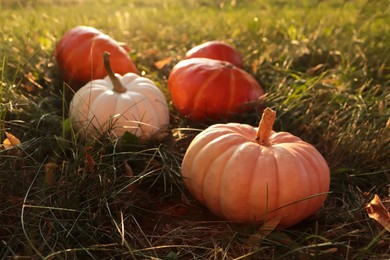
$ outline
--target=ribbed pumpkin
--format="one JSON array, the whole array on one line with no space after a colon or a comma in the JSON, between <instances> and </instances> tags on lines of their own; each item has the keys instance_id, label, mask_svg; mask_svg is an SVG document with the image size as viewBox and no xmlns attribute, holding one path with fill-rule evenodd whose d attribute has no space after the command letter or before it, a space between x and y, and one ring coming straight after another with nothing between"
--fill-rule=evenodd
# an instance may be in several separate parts
<instances>
[{"instance_id":1,"label":"ribbed pumpkin","mask_svg":"<svg viewBox=\"0 0 390 260\"><path fill-rule=\"evenodd\" d=\"M207 58L219 60L229 62L238 67L243 69L243 61L242 56L240 52L230 45L222 41L208 41L194 47L188 51L185 55L185 59L194 58Z\"/></svg>"},{"instance_id":2,"label":"ribbed pumpkin","mask_svg":"<svg viewBox=\"0 0 390 260\"><path fill-rule=\"evenodd\" d=\"M133 73L127 73L123 76L113 73L109 61L109 53L104 53L104 63L108 75L103 79L94 80L88 83L76 92L70 104L70 118L75 129L79 131L87 137L94 136L98 136L105 132L109 132L114 136L121 136L127 131L143 139L149 139L169 125L169 112L165 97L158 87L150 80Z\"/></svg>"},{"instance_id":3,"label":"ribbed pumpkin","mask_svg":"<svg viewBox=\"0 0 390 260\"><path fill-rule=\"evenodd\" d=\"M318 211L326 199L330 183L330 173L327 163L320 153L310 144L287 132L272 132L272 126L275 119L275 112L267 107L264 113L258 130L250 125L234 123L212 125L196 136L186 151L182 164L182 174L185 185L196 200L203 204L217 215L227 220L249 222L261 222L275 218L280 218L279 227L289 227L314 214Z\"/></svg>"},{"instance_id":4,"label":"ribbed pumpkin","mask_svg":"<svg viewBox=\"0 0 390 260\"><path fill-rule=\"evenodd\" d=\"M129 72L138 73L137 69L133 62L128 54L129 47L116 41L109 36L92 27L84 26L78 26L71 29L64 34L58 42L54 51L54 57L63 80L70 85L72 89L76 90L90 81L94 79L101 79L107 76L102 59L103 53L106 51L111 53L112 59L111 65L114 71L121 75L125 74Z\"/></svg>"},{"instance_id":5,"label":"ribbed pumpkin","mask_svg":"<svg viewBox=\"0 0 390 260\"><path fill-rule=\"evenodd\" d=\"M197 121L208 119L224 118L253 109L253 105L259 105L259 99L264 93L263 89L257 81L247 72L227 62L205 58L190 58L192 59L182 60L174 66L169 76L168 83L169 90L173 104L180 114L186 116L192 120Z\"/></svg>"}]
</instances>

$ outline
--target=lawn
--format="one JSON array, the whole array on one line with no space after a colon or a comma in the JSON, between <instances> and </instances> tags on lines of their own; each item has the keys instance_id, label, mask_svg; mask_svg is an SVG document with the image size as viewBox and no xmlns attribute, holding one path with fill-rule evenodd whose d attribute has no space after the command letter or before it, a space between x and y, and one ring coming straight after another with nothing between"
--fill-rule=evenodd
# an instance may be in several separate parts
<instances>
[{"instance_id":1,"label":"lawn","mask_svg":"<svg viewBox=\"0 0 390 260\"><path fill-rule=\"evenodd\" d=\"M350 259L390 259L390 233L367 215L365 207L377 193L388 210L390 206L390 47L389 1L337 0L318 1L226 0L168 0L164 1L122 0L57 0L53 1L3 0L0 5L0 142L6 138L5 132L11 133L20 140L20 144L0 151L0 254L1 258L94 259ZM181 162L190 142L200 131L215 123L238 122L257 126L262 114L257 110L226 119L195 123L180 115L173 106L167 86L170 71L190 48L209 40L224 40L241 52L244 59L244 69L258 81L266 92L262 103L278 112L274 130L289 132L314 145L327 161L331 172L330 192L322 208L313 216L289 228L277 228L266 235L261 233L261 222L257 225L231 222L216 217L194 200L181 181ZM130 46L130 54L141 75L154 81L168 99L170 111L170 124L165 137L159 141L142 142L129 135L114 139L107 135L87 141L73 132L67 119L70 100L73 94L62 80L53 56L56 44L66 31L77 25L91 26ZM164 67L158 66L158 61L167 61Z\"/></svg>"}]
</instances>

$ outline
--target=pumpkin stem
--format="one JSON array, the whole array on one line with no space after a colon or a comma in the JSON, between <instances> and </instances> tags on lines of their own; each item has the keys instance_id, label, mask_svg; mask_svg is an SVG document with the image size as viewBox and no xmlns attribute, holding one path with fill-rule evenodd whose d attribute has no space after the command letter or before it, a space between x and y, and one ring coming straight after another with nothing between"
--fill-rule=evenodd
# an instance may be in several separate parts
<instances>
[{"instance_id":1,"label":"pumpkin stem","mask_svg":"<svg viewBox=\"0 0 390 260\"><path fill-rule=\"evenodd\" d=\"M276 117L276 112L270 108L267 107L263 112L262 118L261 118L255 140L258 144L266 146L270 146L269 138L271 134L273 125Z\"/></svg>"},{"instance_id":2,"label":"pumpkin stem","mask_svg":"<svg viewBox=\"0 0 390 260\"><path fill-rule=\"evenodd\" d=\"M118 93L122 93L126 92L126 88L124 87L120 81L115 75L110 65L110 53L105 51L103 55L104 63L104 67L106 71L106 72L110 79L113 85L113 91Z\"/></svg>"}]
</instances>

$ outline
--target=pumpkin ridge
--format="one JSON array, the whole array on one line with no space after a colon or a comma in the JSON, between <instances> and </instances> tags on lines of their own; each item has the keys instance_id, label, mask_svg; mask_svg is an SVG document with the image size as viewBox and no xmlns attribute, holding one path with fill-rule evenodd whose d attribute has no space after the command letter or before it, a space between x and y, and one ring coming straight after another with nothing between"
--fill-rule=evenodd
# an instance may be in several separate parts
<instances>
[{"instance_id":1,"label":"pumpkin ridge","mask_svg":"<svg viewBox=\"0 0 390 260\"><path fill-rule=\"evenodd\" d=\"M199 191L199 183L203 183L203 179L206 172L204 171L199 171L199 173L196 177L196 183L192 184L194 179L193 177L194 167L199 166L203 169L205 165L205 161L203 164L196 164L197 160L201 160L198 158L204 154L198 153L198 149L203 151L204 147L203 143L208 141L207 135L205 139L201 139L198 143L198 141L202 135L197 135L192 141L189 147L191 150L185 154L182 163L182 171L183 181L186 186L193 196L203 204L204 200L203 195ZM212 134L211 138L214 136ZM201 181L198 180L201 179Z\"/></svg>"},{"instance_id":2,"label":"pumpkin ridge","mask_svg":"<svg viewBox=\"0 0 390 260\"><path fill-rule=\"evenodd\" d=\"M230 73L229 86L229 95L230 97L228 102L226 103L228 104L227 107L230 108L228 107L232 108L232 110L235 110L236 108L236 106L233 106L234 100L235 102L236 94L236 87L235 89L236 79L235 71L232 67L232 73ZM230 111L232 112L234 111Z\"/></svg>"},{"instance_id":3,"label":"pumpkin ridge","mask_svg":"<svg viewBox=\"0 0 390 260\"><path fill-rule=\"evenodd\" d=\"M235 179L234 185L236 185L236 192L222 193L223 192L222 188L219 197L221 198L230 198L235 197L231 194L235 194L240 193L236 197L243 201L249 201L250 199L251 189L241 189L238 187L249 187L253 179L254 172L249 169L253 169L257 162L257 160L253 160L251 156L255 153L259 154L259 150L256 145L251 142L241 142L236 145L231 147L235 149L234 150L225 166L232 168L228 171L225 171L225 179L221 178L221 186L223 185L228 188L231 183L229 179L234 181ZM236 205L242 205L238 202L233 200L229 200L226 204L231 207L222 206L223 212L223 216L228 219L231 219L232 212L237 219L235 220L242 221L244 216L248 216L252 209L251 207L241 207ZM239 160L241 165L237 165L233 164L238 160L234 159L240 157L244 157L244 160ZM240 179L246 182L244 183L238 182ZM237 175L231 175L235 173Z\"/></svg>"},{"instance_id":4,"label":"pumpkin ridge","mask_svg":"<svg viewBox=\"0 0 390 260\"><path fill-rule=\"evenodd\" d=\"M107 99L107 95L109 95L106 90L97 95L96 98L90 104L90 110L93 114L93 118L88 118L91 122L92 125L98 129L104 129L104 131L113 127L112 122L113 124L113 116L115 115L114 110L115 112L115 106L101 106L101 104L106 104L103 101ZM98 119L97 119L96 115L99 115L100 120Z\"/></svg>"},{"instance_id":5,"label":"pumpkin ridge","mask_svg":"<svg viewBox=\"0 0 390 260\"><path fill-rule=\"evenodd\" d=\"M255 175L258 174L257 167L256 167L258 159L259 158L262 151L262 149L253 149L257 152L256 156L252 153L248 153L252 155L256 158L255 160L251 160L252 164L251 168L252 170L249 175L244 177L250 180L250 184L253 180ZM247 208L247 213L246 211L244 215L248 215L247 216L251 213L253 213L253 218L255 222L258 218L258 217L255 211L254 213L252 207L254 207L255 210L257 205L253 205L248 207ZM254 185L247 184L249 185L246 185L250 187L250 188L246 190L246 196L244 200L250 202L252 197L253 196L251 196ZM255 145L253 142L249 141L245 143L242 144L246 147L254 146ZM254 147L258 148L257 145Z\"/></svg>"},{"instance_id":6,"label":"pumpkin ridge","mask_svg":"<svg viewBox=\"0 0 390 260\"><path fill-rule=\"evenodd\" d=\"M153 105L148 101L150 100L145 99L145 102L141 101L143 103L145 103L143 105L148 107L149 109L146 111L143 111L143 113L140 113L140 112L137 105L137 107L140 120L138 121L139 129L144 135L148 135L148 132L145 130L148 128L156 128L154 122L155 124L154 120L156 119L156 115L150 115L150 113L155 113L155 110L150 108L153 108ZM146 117L148 116L149 118Z\"/></svg>"},{"instance_id":7,"label":"pumpkin ridge","mask_svg":"<svg viewBox=\"0 0 390 260\"><path fill-rule=\"evenodd\" d=\"M295 204L292 204L298 208L298 210L294 211L299 213L301 217L297 218L300 219L304 219L308 217L310 215L307 213L312 211L308 211L309 206L310 208L309 201L313 198L309 198L314 195L312 191L312 187L311 183L310 172L308 172L307 168L303 162L302 158L302 154L293 147L290 146L289 149L286 149L285 152L287 151L292 155L293 155L294 159L300 167L302 171L299 171L300 175L300 179L308 180L307 185L306 186L301 188L306 190L308 194L305 196Z\"/></svg>"},{"instance_id":8,"label":"pumpkin ridge","mask_svg":"<svg viewBox=\"0 0 390 260\"><path fill-rule=\"evenodd\" d=\"M230 133L235 133L237 134L245 137L245 139L251 140L249 135L250 135L253 133L254 136L256 132L255 132L254 128L249 125L236 123L228 123L226 124L220 124L212 125L209 129L223 130Z\"/></svg>"},{"instance_id":9,"label":"pumpkin ridge","mask_svg":"<svg viewBox=\"0 0 390 260\"><path fill-rule=\"evenodd\" d=\"M320 187L317 171L317 170L314 165L312 160L310 160L306 153L304 149L296 149L299 147L293 147L293 149L297 151L301 158L300 159L301 164L303 164L303 168L307 170L305 172L310 184L309 187L309 196L315 196L317 197L315 197L308 199L306 203L305 212L308 212L313 213L318 209L318 205L321 205L320 201L322 200L321 196L316 196L320 193L321 188ZM309 200L314 200L317 202L315 203L310 203ZM306 147L307 150L310 147Z\"/></svg>"},{"instance_id":10,"label":"pumpkin ridge","mask_svg":"<svg viewBox=\"0 0 390 260\"><path fill-rule=\"evenodd\" d=\"M150 127L154 128L155 124L153 115L149 115L149 118L145 117L149 114L146 113L155 112L153 106L148 98L144 96L138 92L134 92L139 95L134 95L134 93L131 94L127 92L124 96L128 97L128 103L132 105L127 108L127 109L120 113L122 118L124 119L123 126L126 131L126 127L130 128L134 127L136 135L140 130L144 134L148 134L145 128L149 128ZM117 107L114 111L119 111L123 104L122 105L123 99L118 99ZM137 105L141 104L145 107L147 107L147 109L141 113L139 106ZM133 117L131 118L127 116Z\"/></svg>"},{"instance_id":11,"label":"pumpkin ridge","mask_svg":"<svg viewBox=\"0 0 390 260\"><path fill-rule=\"evenodd\" d=\"M305 143L301 146L297 146L293 148L299 150L299 153L307 162L311 167L313 171L309 176L314 176L315 180L310 182L317 184L313 190L312 188L311 194L316 195L321 194L329 190L329 181L327 177L324 181L324 179L320 179L320 176L329 176L329 168L326 162L322 156L315 148L315 147L308 143ZM323 196L317 196L313 199L317 200L316 204L321 205L326 198ZM323 169L326 169L326 174L319 174L324 171ZM309 154L307 149L311 149ZM328 184L326 187L325 184ZM315 154L315 156L312 155ZM321 167L318 166L321 165ZM315 210L312 211L315 212Z\"/></svg>"},{"instance_id":12,"label":"pumpkin ridge","mask_svg":"<svg viewBox=\"0 0 390 260\"><path fill-rule=\"evenodd\" d=\"M150 109L147 111L152 112L151 118L153 121L153 119L157 121L159 125L163 124L166 121L163 116L159 115L160 110L166 110L166 106L165 99L164 95L160 93L160 90L155 86L149 85L149 81L146 81L145 84L138 84L134 86L132 85L129 87L135 87L130 90L128 88L128 94L132 93L136 93L145 96L144 100L140 100L140 102L147 102L144 104L148 104L149 107L156 108L154 109ZM161 99L155 99L156 95L162 96L161 97Z\"/></svg>"},{"instance_id":13,"label":"pumpkin ridge","mask_svg":"<svg viewBox=\"0 0 390 260\"><path fill-rule=\"evenodd\" d=\"M94 71L95 73L94 66L94 55L93 55L95 47L95 42L94 38L95 38L94 36L91 40L88 58L86 60L86 64L88 64L90 76L89 74L89 79L91 82L94 77Z\"/></svg>"},{"instance_id":14,"label":"pumpkin ridge","mask_svg":"<svg viewBox=\"0 0 390 260\"><path fill-rule=\"evenodd\" d=\"M278 160L276 159L276 155L272 146L270 147L268 147L273 156L272 157L274 162L275 170L275 187L280 187L280 177L279 172ZM278 191L274 194L276 194L275 206L276 205L280 205L280 196L281 198L280 189L278 188L273 189ZM269 213L273 213L276 212L276 209L272 208ZM284 216L281 216L280 224L281 223L283 222Z\"/></svg>"},{"instance_id":15,"label":"pumpkin ridge","mask_svg":"<svg viewBox=\"0 0 390 260\"><path fill-rule=\"evenodd\" d=\"M297 197L297 200L290 197L279 196L285 200L282 205L280 202L280 206L274 211L284 212L282 211L294 212L294 217L292 218L288 215L285 216L288 217L287 225L282 217L280 224L283 225L291 226L301 219L301 220L306 218L311 215L306 210L308 202L313 194L307 191L306 187L311 185L308 181L305 183L310 185L303 185L302 180L307 180L307 175L306 170L302 163L301 164L300 157L296 154L300 154L295 151L291 151L290 147L280 145L277 150L285 157L286 153L295 164L291 167L295 169L298 165L301 170L296 170L293 178L301 181L299 188L299 190L297 190L293 193L293 197ZM279 167L277 172L281 173L290 174L290 170L285 168L285 171L281 171ZM298 196L303 190L304 194ZM279 160L275 160L278 162ZM296 187L296 185L293 186Z\"/></svg>"},{"instance_id":16,"label":"pumpkin ridge","mask_svg":"<svg viewBox=\"0 0 390 260\"><path fill-rule=\"evenodd\" d=\"M138 101L136 101L134 96L129 95L127 91L123 93L115 93L121 96L121 98L116 98L115 100L114 111L117 111L121 116L124 120L126 122L128 122L133 119L128 116L130 116L134 118L138 118L139 116L139 112L137 108L137 105ZM127 103L131 105L130 106L126 106L126 109L122 110L121 110L123 106L127 104Z\"/></svg>"},{"instance_id":17,"label":"pumpkin ridge","mask_svg":"<svg viewBox=\"0 0 390 260\"><path fill-rule=\"evenodd\" d=\"M72 99L70 107L71 107L70 115L76 113L75 117L79 119L77 124L83 124L91 118L95 116L92 110L90 105L96 98L98 96L103 92L106 90L95 88L95 84L93 85L91 84L88 88L82 89L78 92L74 99ZM81 110L77 108L82 107ZM76 109L77 112L72 111ZM87 94L87 98L85 97Z\"/></svg>"},{"instance_id":18,"label":"pumpkin ridge","mask_svg":"<svg viewBox=\"0 0 390 260\"><path fill-rule=\"evenodd\" d=\"M250 186L251 194L255 194L260 192L262 194L262 188L264 181L265 193L265 207L261 209L261 205L257 200L260 198L251 195L250 205L252 205L256 211L254 212L257 222L259 217L263 217L265 220L275 215L275 212L272 211L278 203L278 196L270 196L274 187L278 187L278 179L277 170L273 170L269 173L268 171L275 168L268 165L272 162L274 166L276 164L273 152L270 147L258 145L258 149L259 153L255 164L254 172L252 176L252 180L253 184ZM265 154L268 154L268 158L272 158L272 160L265 162L263 161ZM258 213L257 208L262 212ZM276 185L272 180L276 180Z\"/></svg>"},{"instance_id":19,"label":"pumpkin ridge","mask_svg":"<svg viewBox=\"0 0 390 260\"><path fill-rule=\"evenodd\" d=\"M217 196L212 196L218 199L217 200L218 202L214 205L217 206L213 208L215 214L223 217L225 215L223 212L222 199L221 201L222 196L221 195L223 186L221 185L221 181L223 173L225 173L225 170L228 166L228 164L223 162L225 161L223 160L225 156L227 157L231 156L232 152L232 150L235 150L236 146L232 146L225 150L220 154L219 154L217 159L211 162L210 167L209 165L208 170L214 164L221 164L223 165L219 172L218 173L218 180L214 179L214 183L218 184L218 187L215 187L215 193L220 194ZM207 177L210 173L209 170L204 179L202 188L203 187L207 187L205 184ZM223 161L222 163L218 161L218 159ZM211 198L210 198L205 201L208 202ZM205 197L204 194L203 192L203 197Z\"/></svg>"},{"instance_id":20,"label":"pumpkin ridge","mask_svg":"<svg viewBox=\"0 0 390 260\"><path fill-rule=\"evenodd\" d=\"M190 146L193 151L198 151L198 153L193 156L192 154L186 154L183 160L183 165L182 169L187 170L187 167L189 172L187 177L187 173L183 171L183 176L190 178L194 177L194 172L202 172L202 178L198 175L196 176L197 184L195 185L189 185L193 188L194 186L198 187L202 187L202 192L199 191L195 193L197 197L201 197L201 201L205 201L203 188L208 186L204 186L205 179L207 175L207 170L216 157L217 157L221 154L207 152L211 149L213 151L217 150L221 146L225 147L231 145L232 142L240 143L240 136L234 136L234 133L224 134L220 135L220 132L208 132L206 136L202 135L196 137L203 137L206 139L202 139L202 143L197 143L197 138L194 139L194 144ZM220 142L215 140L216 138L223 139L228 139L228 142ZM191 162L188 168L187 163L188 159ZM201 167L205 171L198 171ZM200 154L203 158L198 158ZM192 169L197 166L197 170ZM220 148L224 151L227 150ZM214 147L215 144L218 147ZM235 139L230 139L235 137ZM212 154L211 156L207 154ZM217 137L214 136L217 135Z\"/></svg>"},{"instance_id":21,"label":"pumpkin ridge","mask_svg":"<svg viewBox=\"0 0 390 260\"><path fill-rule=\"evenodd\" d=\"M64 56L62 53L66 50L65 46L64 46L59 53L58 56L60 60L57 62L61 68L62 66L64 71L68 71L66 72L70 75L84 74L80 72L79 65L74 65L72 61L73 58L79 56L80 54L78 50L73 50L68 52L68 55ZM84 49L88 44L88 42L81 42L78 48L79 49ZM74 81L73 76L69 80ZM69 84L71 83L70 81Z\"/></svg>"},{"instance_id":22,"label":"pumpkin ridge","mask_svg":"<svg viewBox=\"0 0 390 260\"><path fill-rule=\"evenodd\" d=\"M292 135L291 133L285 132L277 132L273 131L270 137L270 142L274 145L292 144L301 143L307 143L297 136Z\"/></svg>"},{"instance_id":23,"label":"pumpkin ridge","mask_svg":"<svg viewBox=\"0 0 390 260\"><path fill-rule=\"evenodd\" d=\"M207 116L208 111L207 106L208 105L204 103L206 102L201 102L203 97L203 93L207 88L209 86L209 82L211 82L221 74L221 70L215 70L215 72L211 74L211 76L205 81L201 85L196 93L196 94L192 100L193 106L193 110L197 111L199 107L204 106L207 108L202 112Z\"/></svg>"},{"instance_id":24,"label":"pumpkin ridge","mask_svg":"<svg viewBox=\"0 0 390 260\"><path fill-rule=\"evenodd\" d=\"M192 191L195 197L203 204L206 202L204 194L204 185L205 181L208 171L209 166L219 154L214 154L210 156L204 156L208 154L204 152L211 148L207 144L205 146L201 147L199 151L191 160L189 165L183 164L182 169L184 177L188 179L184 181L190 182L194 179L196 179L196 184L187 185L190 191ZM195 176L196 171L194 169L195 166L198 169L204 169L204 171L199 171L203 175L198 174ZM183 158L184 164L186 162Z\"/></svg>"},{"instance_id":25,"label":"pumpkin ridge","mask_svg":"<svg viewBox=\"0 0 390 260\"><path fill-rule=\"evenodd\" d=\"M216 193L219 195L215 196L218 200L218 204L217 202L218 208L218 214L216 215L222 216L220 217L226 218L228 214L224 208L223 201L221 198L224 198L223 193L223 187L225 187L221 184L222 182L222 176L225 172L225 170L229 165L230 160L228 160L227 164L225 161L222 170L217 181L219 189L218 190ZM223 152L223 154L231 155L229 157L231 158L234 153L235 152L231 150L236 150L237 148L238 147L231 145L231 147L230 147ZM229 171L227 174L230 173Z\"/></svg>"},{"instance_id":26,"label":"pumpkin ridge","mask_svg":"<svg viewBox=\"0 0 390 260\"><path fill-rule=\"evenodd\" d=\"M149 110L144 112L141 117L141 118L144 123L144 125L147 125L147 127L154 128L157 130L158 130L156 126L155 121L157 121L157 125L162 125L163 123L161 120L160 116L157 113L157 109L147 109ZM148 107L152 107L153 108L155 106L149 101L147 101L148 105ZM145 118L147 114L149 114L149 119L147 120L146 118L144 121L144 116Z\"/></svg>"}]
</instances>

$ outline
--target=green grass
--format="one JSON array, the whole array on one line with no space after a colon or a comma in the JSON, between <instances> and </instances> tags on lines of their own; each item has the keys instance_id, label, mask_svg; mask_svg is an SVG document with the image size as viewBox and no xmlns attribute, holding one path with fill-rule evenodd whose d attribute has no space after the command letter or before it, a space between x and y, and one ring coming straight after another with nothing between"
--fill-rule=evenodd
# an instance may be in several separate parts
<instances>
[{"instance_id":1,"label":"green grass","mask_svg":"<svg viewBox=\"0 0 390 260\"><path fill-rule=\"evenodd\" d=\"M386 21L390 14L389 1L344 1L340 0L318 1L249 1L156 0L104 1L12 1L2 0L0 4L0 99L0 137L4 139L4 131L11 132L23 142L12 150L0 150L0 255L4 257L45 258L147 259L152 257L168 259L389 259L390 234L368 217L364 209L365 204L377 193L389 206L390 128L386 127L390 114L390 24ZM82 141L69 130L63 131L69 100L53 59L55 44L66 30L80 24L93 26L132 47L131 55L143 75L154 80L170 100L167 88L167 78L171 69L191 47L207 40L221 39L233 45L244 54L245 69L259 81L267 92L264 103L278 112L275 129L290 132L315 145L326 159L331 169L331 192L324 206L316 216L288 229L278 229L256 244L250 238L259 227L222 221L194 202L181 183L180 174L181 159L190 141L206 125L183 120L171 106L171 133L161 142L139 143L127 136L114 141L106 136L94 141ZM56 184L51 186L45 179L45 164L54 162L58 167L54 172ZM232 119L256 126L261 115L255 112ZM172 64L161 70L155 69L153 62L172 56ZM91 155L96 162L93 174L89 172L84 160ZM134 176L128 174L126 164L132 168ZM174 214L185 208L186 215Z\"/></svg>"}]
</instances>

